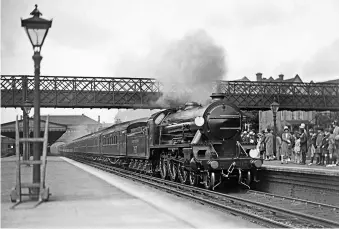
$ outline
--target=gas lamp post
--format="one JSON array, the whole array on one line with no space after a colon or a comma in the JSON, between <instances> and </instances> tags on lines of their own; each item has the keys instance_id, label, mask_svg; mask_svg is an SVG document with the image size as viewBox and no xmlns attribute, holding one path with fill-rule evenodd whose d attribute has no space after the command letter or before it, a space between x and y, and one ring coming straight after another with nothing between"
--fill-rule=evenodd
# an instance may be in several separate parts
<instances>
[{"instance_id":1,"label":"gas lamp post","mask_svg":"<svg viewBox=\"0 0 339 229\"><path fill-rule=\"evenodd\" d=\"M25 19L21 19L21 24L24 28L33 47L34 53L33 57L35 74L34 79L34 138L40 138L40 93L39 89L40 85L40 64L42 57L40 54L41 49L48 32L48 31L52 24L52 20L47 20L40 17L42 14L38 9L38 5L35 5L35 9L30 13L33 17ZM33 160L40 160L41 152L41 143L35 142L33 150ZM33 165L33 183L40 183L40 165Z\"/></svg>"},{"instance_id":2,"label":"gas lamp post","mask_svg":"<svg viewBox=\"0 0 339 229\"><path fill-rule=\"evenodd\" d=\"M276 117L279 107L280 104L274 101L270 106L271 109L273 113L273 118L274 126L273 133L274 131L273 146L273 152L276 157L276 137L277 135L276 130L277 132L276 123Z\"/></svg>"}]
</instances>

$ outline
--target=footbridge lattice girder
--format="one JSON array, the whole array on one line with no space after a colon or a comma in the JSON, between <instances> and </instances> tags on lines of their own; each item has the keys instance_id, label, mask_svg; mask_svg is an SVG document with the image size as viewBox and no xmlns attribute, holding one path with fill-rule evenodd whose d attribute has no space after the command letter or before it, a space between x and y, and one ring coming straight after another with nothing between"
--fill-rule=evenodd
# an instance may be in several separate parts
<instances>
[{"instance_id":1,"label":"footbridge lattice girder","mask_svg":"<svg viewBox=\"0 0 339 229\"><path fill-rule=\"evenodd\" d=\"M40 81L41 107L70 108L131 108L135 109L139 108L150 109L165 108L155 102L161 97L164 86L155 79L147 78L115 78L91 77L41 76ZM339 111L339 84L309 83L262 82L226 81L218 81L214 83L213 92L220 92L225 94L227 100L246 110L263 110L270 109L270 104L275 100L279 103L281 110L326 110ZM23 103L22 94L25 89L30 102L34 100L34 76L22 75L1 75L1 107L21 107Z\"/></svg>"}]
</instances>

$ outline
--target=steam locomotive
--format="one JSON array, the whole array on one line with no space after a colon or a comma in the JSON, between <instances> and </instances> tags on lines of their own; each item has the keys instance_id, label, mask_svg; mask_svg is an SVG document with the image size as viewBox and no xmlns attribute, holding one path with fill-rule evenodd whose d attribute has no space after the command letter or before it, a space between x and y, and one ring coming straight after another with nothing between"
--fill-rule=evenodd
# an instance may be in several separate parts
<instances>
[{"instance_id":1,"label":"steam locomotive","mask_svg":"<svg viewBox=\"0 0 339 229\"><path fill-rule=\"evenodd\" d=\"M117 124L110 127L74 140L70 143L59 146L59 152L63 155L70 157L96 161L146 173L152 175L159 175L164 179L168 179L195 186L200 185L213 190L225 180L235 180L240 184L250 187L251 182L255 179L256 172L263 162L259 155L251 151L251 155L242 147L240 135L242 127L242 114L239 108L227 102L222 94L212 93L212 101L207 105L203 106L196 103L186 103L184 108L168 109L154 114L150 117Z\"/></svg>"}]
</instances>

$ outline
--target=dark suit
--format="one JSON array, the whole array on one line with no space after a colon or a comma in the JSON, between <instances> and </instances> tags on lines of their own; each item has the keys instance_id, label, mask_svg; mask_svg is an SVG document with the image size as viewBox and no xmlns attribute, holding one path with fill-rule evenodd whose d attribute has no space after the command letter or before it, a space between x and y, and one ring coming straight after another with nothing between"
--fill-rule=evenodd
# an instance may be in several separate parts
<instances>
[{"instance_id":1,"label":"dark suit","mask_svg":"<svg viewBox=\"0 0 339 229\"><path fill-rule=\"evenodd\" d=\"M301 163L305 164L306 162L307 145L307 135L305 130L301 130L300 142L300 146L302 159Z\"/></svg>"}]
</instances>

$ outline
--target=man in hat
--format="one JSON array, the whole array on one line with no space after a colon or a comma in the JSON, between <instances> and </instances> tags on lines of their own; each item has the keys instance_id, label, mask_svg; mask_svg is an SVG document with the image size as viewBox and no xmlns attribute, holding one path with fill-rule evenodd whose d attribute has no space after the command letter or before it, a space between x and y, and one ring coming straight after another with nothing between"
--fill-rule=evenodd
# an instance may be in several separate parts
<instances>
[{"instance_id":1,"label":"man in hat","mask_svg":"<svg viewBox=\"0 0 339 229\"><path fill-rule=\"evenodd\" d=\"M307 135L305 129L305 125L306 124L302 123L299 128L300 128L300 134L301 132L300 138L300 142L301 158L301 163L299 163L304 165L306 164L306 160L307 144Z\"/></svg>"}]
</instances>

